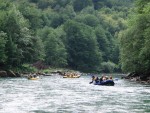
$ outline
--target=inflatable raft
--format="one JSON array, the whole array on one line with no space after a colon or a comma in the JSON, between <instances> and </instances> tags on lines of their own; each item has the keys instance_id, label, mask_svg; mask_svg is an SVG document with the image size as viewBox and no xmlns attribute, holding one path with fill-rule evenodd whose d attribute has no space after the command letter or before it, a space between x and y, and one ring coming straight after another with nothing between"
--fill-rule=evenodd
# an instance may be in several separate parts
<instances>
[{"instance_id":1,"label":"inflatable raft","mask_svg":"<svg viewBox=\"0 0 150 113\"><path fill-rule=\"evenodd\" d=\"M110 86L114 86L115 84L113 80L107 80L99 82L96 83L95 81L94 85L101 85Z\"/></svg>"},{"instance_id":2,"label":"inflatable raft","mask_svg":"<svg viewBox=\"0 0 150 113\"><path fill-rule=\"evenodd\" d=\"M30 80L38 80L40 78L27 78Z\"/></svg>"},{"instance_id":3,"label":"inflatable raft","mask_svg":"<svg viewBox=\"0 0 150 113\"><path fill-rule=\"evenodd\" d=\"M68 76L63 76L63 78L79 78L80 76L81 75L70 76L72 75Z\"/></svg>"},{"instance_id":4,"label":"inflatable raft","mask_svg":"<svg viewBox=\"0 0 150 113\"><path fill-rule=\"evenodd\" d=\"M28 80L38 80L39 79L38 75L37 77L28 77Z\"/></svg>"}]
</instances>

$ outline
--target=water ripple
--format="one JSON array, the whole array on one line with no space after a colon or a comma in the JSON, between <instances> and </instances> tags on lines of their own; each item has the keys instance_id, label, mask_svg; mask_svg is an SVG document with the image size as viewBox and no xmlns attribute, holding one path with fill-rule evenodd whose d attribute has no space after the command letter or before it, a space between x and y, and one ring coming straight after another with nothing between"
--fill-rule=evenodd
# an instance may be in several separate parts
<instances>
[{"instance_id":1,"label":"water ripple","mask_svg":"<svg viewBox=\"0 0 150 113\"><path fill-rule=\"evenodd\" d=\"M132 82L130 82L123 80L116 81L115 86L100 86L89 84L90 78L85 76L77 79L69 79L65 78L65 79L60 76L53 76L49 77L44 77L38 80L32 81L25 78L18 78L0 79L0 113L130 113L148 113L150 110L150 88L147 84L146 86Z\"/></svg>"}]
</instances>

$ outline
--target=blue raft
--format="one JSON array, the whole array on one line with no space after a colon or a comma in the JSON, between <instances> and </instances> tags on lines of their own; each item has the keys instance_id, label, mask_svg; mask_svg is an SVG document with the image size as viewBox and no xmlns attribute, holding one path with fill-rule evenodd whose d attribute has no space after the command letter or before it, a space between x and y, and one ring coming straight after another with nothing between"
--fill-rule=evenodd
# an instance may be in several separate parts
<instances>
[{"instance_id":1,"label":"blue raft","mask_svg":"<svg viewBox=\"0 0 150 113\"><path fill-rule=\"evenodd\" d=\"M104 80L106 81L96 82L95 81L94 85L101 85L110 86L114 86L115 84L113 80Z\"/></svg>"}]
</instances>

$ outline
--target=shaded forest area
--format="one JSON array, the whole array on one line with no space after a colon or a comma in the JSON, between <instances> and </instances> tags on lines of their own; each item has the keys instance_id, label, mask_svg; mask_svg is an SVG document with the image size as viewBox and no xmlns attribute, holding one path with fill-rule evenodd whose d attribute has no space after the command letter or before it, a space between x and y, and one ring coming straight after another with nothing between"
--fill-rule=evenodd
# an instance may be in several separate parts
<instances>
[{"instance_id":1,"label":"shaded forest area","mask_svg":"<svg viewBox=\"0 0 150 113\"><path fill-rule=\"evenodd\" d=\"M120 47L120 60L123 72L124 71L129 72L133 72L143 76L148 76L150 80L150 1L148 0L136 0L136 7L133 8L133 12L129 15L129 20L128 18L127 24L128 26L126 30L122 31L119 33Z\"/></svg>"},{"instance_id":2,"label":"shaded forest area","mask_svg":"<svg viewBox=\"0 0 150 113\"><path fill-rule=\"evenodd\" d=\"M149 56L145 56L149 47L147 42L148 41L144 42L144 40L149 38L147 37L149 33L147 28L145 19L147 19L146 15L149 11L149 5L143 5L148 8L148 9L144 8L139 3L138 15L143 14L141 17L145 16L143 20L140 20L140 16L135 15L131 22L131 27L129 26L127 21L129 14L137 11L134 10L133 0L0 0L0 69L12 68L16 68L20 67L25 64L31 64L41 60L52 67L60 67L69 68L86 72L116 72L121 71L121 64L124 71L134 71L134 67L137 67L133 61L137 60L142 63L144 69L150 64L148 59L144 65L143 61ZM134 45L139 44L137 53L130 53L136 50L130 46L134 40L132 34L135 34L141 42L137 41ZM142 35L140 32L135 30L137 27L141 29L145 31ZM145 24L142 26L135 25L141 22ZM135 58L138 53L141 60ZM119 45L121 45L121 53L119 53ZM141 53L139 54L141 47L143 48ZM134 19L139 20L133 23ZM142 43L146 43L144 48ZM147 4L148 0L147 1L142 4ZM127 61L130 56L131 60ZM131 58L133 54L135 57ZM140 35L136 35L138 32ZM145 37L144 39L141 37Z\"/></svg>"}]
</instances>

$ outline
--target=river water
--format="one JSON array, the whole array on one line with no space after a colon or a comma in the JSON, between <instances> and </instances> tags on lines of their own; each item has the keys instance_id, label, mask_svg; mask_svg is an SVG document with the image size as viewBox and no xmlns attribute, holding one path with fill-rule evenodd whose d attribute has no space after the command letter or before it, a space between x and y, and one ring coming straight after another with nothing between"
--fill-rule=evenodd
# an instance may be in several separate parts
<instances>
[{"instance_id":1,"label":"river water","mask_svg":"<svg viewBox=\"0 0 150 113\"><path fill-rule=\"evenodd\" d=\"M0 113L150 113L150 85L145 85L139 84L135 82L130 82L126 80L119 79L118 81L115 81L115 86L99 86L88 83L92 80L90 76L82 76L79 78L62 78L62 76L55 75L57 76L42 77L38 80L29 80L26 78L14 78L0 79Z\"/></svg>"}]
</instances>

